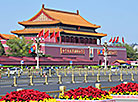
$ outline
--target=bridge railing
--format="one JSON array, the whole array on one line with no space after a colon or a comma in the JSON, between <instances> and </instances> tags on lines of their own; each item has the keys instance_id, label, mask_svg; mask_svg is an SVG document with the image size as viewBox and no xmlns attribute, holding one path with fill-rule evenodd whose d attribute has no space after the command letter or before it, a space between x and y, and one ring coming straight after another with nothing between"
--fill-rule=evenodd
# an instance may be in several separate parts
<instances>
[{"instance_id":1,"label":"bridge railing","mask_svg":"<svg viewBox=\"0 0 138 102\"><path fill-rule=\"evenodd\" d=\"M56 83L61 84L67 81L70 80L71 83L76 83L76 81L78 81L82 83L85 83L93 81L95 82L99 82L103 80L111 82L117 80L121 81L126 80L135 81L135 78L137 74L137 66L136 66L132 68L124 67L125 68L120 67L118 71L116 68L113 72L112 70L112 66L110 66L110 68L105 69L101 67L102 68L90 68L92 69L84 68L73 68L67 69L69 68L63 69L55 69L56 71L55 75L52 74L51 69L50 69L48 74L42 73L42 69L25 69L25 71L24 73L20 75L18 71L18 74L14 74L13 76L10 75L10 71L8 69L7 78L5 75L4 77L5 71L6 70L2 71L1 69L0 74L0 83L1 87L3 85L9 84L13 86L14 87L18 86L18 84L23 84L25 83L32 86L37 83L45 84L48 85L50 80L50 82L55 82L56 80ZM29 81L29 83L24 82L21 82L24 80L28 80L27 82ZM7 81L8 81L8 83L4 83ZM68 80L66 80L67 78ZM52 81L53 80L55 81Z\"/></svg>"}]
</instances>

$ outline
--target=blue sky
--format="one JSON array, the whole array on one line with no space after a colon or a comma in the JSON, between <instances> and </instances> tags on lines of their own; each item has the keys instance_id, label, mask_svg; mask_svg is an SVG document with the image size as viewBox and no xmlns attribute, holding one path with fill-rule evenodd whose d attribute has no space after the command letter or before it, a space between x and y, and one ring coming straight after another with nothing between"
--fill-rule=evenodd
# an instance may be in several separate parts
<instances>
[{"instance_id":1,"label":"blue sky","mask_svg":"<svg viewBox=\"0 0 138 102\"><path fill-rule=\"evenodd\" d=\"M42 4L45 4L45 8L49 8L54 9L68 11L72 12L76 12L76 10L80 10L80 15L90 22L99 25L103 26L97 30L99 32L108 34L108 36L103 38L102 41L108 40L112 37L116 37L118 36L123 37L125 38L125 42L130 44L133 43L138 43L138 35L137 31L138 27L138 8L137 3L138 5L138 0L0 0L0 33L9 34L10 34L10 31L21 29L23 28L22 26L17 23L20 21L27 20L36 14L41 8Z\"/></svg>"}]
</instances>

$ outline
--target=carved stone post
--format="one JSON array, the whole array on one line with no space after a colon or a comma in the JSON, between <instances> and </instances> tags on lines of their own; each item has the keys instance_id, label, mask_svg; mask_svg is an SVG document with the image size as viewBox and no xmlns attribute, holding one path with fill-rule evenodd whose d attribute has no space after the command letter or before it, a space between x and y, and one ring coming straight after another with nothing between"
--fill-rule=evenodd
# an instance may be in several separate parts
<instances>
[{"instance_id":1,"label":"carved stone post","mask_svg":"<svg viewBox=\"0 0 138 102\"><path fill-rule=\"evenodd\" d=\"M44 85L48 85L48 77L49 76L45 75L45 80Z\"/></svg>"},{"instance_id":2,"label":"carved stone post","mask_svg":"<svg viewBox=\"0 0 138 102\"><path fill-rule=\"evenodd\" d=\"M12 77L14 78L14 81L12 86L15 87L17 87L17 80L16 76Z\"/></svg>"}]
</instances>

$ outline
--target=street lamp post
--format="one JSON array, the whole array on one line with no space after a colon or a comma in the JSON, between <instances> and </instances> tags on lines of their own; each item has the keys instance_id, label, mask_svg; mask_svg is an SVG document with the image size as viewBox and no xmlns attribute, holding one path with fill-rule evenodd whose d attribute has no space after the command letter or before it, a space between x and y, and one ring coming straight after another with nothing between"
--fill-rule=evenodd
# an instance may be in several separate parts
<instances>
[{"instance_id":1,"label":"street lamp post","mask_svg":"<svg viewBox=\"0 0 138 102\"><path fill-rule=\"evenodd\" d=\"M37 64L36 68L39 69L39 47L40 41L38 35L35 39L36 44L35 42L36 47L36 51L37 57L36 55Z\"/></svg>"},{"instance_id":2,"label":"street lamp post","mask_svg":"<svg viewBox=\"0 0 138 102\"><path fill-rule=\"evenodd\" d=\"M106 40L103 45L104 47L104 55L105 65L105 69L107 69L107 45L108 47Z\"/></svg>"},{"instance_id":3,"label":"street lamp post","mask_svg":"<svg viewBox=\"0 0 138 102\"><path fill-rule=\"evenodd\" d=\"M40 48L40 44L41 38L39 38L38 34L36 38L32 38L31 40L35 42L34 43L36 47L36 48L35 52L37 56L36 57L37 63L36 68L39 69L39 60ZM44 39L41 40L44 41Z\"/></svg>"},{"instance_id":4,"label":"street lamp post","mask_svg":"<svg viewBox=\"0 0 138 102\"><path fill-rule=\"evenodd\" d=\"M36 40L36 47L37 59L37 64L36 68L39 69L39 37L37 37Z\"/></svg>"}]
</instances>

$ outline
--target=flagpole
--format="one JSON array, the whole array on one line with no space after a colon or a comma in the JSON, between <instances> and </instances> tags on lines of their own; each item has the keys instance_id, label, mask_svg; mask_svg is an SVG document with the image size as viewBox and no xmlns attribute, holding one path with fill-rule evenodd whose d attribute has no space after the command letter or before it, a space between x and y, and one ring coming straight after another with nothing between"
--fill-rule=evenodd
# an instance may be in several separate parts
<instances>
[{"instance_id":1,"label":"flagpole","mask_svg":"<svg viewBox=\"0 0 138 102\"><path fill-rule=\"evenodd\" d=\"M54 32L54 44L55 42L55 30Z\"/></svg>"},{"instance_id":2,"label":"flagpole","mask_svg":"<svg viewBox=\"0 0 138 102\"><path fill-rule=\"evenodd\" d=\"M49 43L50 41L50 29L49 31Z\"/></svg>"},{"instance_id":3,"label":"flagpole","mask_svg":"<svg viewBox=\"0 0 138 102\"><path fill-rule=\"evenodd\" d=\"M59 43L61 43L61 39L60 30L59 32L59 37L60 35L59 39Z\"/></svg>"}]
</instances>

